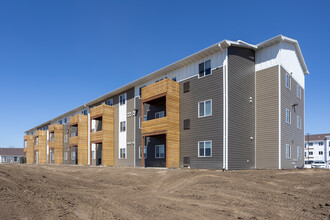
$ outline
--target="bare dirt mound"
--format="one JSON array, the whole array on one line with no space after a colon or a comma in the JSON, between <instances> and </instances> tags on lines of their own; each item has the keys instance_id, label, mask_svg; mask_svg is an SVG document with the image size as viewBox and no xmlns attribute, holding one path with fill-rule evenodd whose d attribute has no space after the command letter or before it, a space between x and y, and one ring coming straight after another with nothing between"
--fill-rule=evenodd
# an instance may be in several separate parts
<instances>
[{"instance_id":1,"label":"bare dirt mound","mask_svg":"<svg viewBox=\"0 0 330 220\"><path fill-rule=\"evenodd\" d=\"M330 170L292 170L288 171L266 170L230 171L226 172L211 170L186 170L182 169L174 170L131 168L107 168L60 166L0 165L0 219L156 219L289 219L330 219Z\"/></svg>"}]
</instances>

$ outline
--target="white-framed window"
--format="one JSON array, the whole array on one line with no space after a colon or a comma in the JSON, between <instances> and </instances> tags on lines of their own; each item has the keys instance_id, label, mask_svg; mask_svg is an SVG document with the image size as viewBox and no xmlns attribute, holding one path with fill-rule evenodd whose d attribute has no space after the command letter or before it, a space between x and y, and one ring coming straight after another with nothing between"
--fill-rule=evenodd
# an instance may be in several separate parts
<instances>
[{"instance_id":1,"label":"white-framed window","mask_svg":"<svg viewBox=\"0 0 330 220\"><path fill-rule=\"evenodd\" d=\"M126 130L126 121L122 121L121 123L120 121L120 132L125 132Z\"/></svg>"},{"instance_id":2,"label":"white-framed window","mask_svg":"<svg viewBox=\"0 0 330 220\"><path fill-rule=\"evenodd\" d=\"M291 145L287 144L286 145L286 158L291 158Z\"/></svg>"},{"instance_id":3,"label":"white-framed window","mask_svg":"<svg viewBox=\"0 0 330 220\"><path fill-rule=\"evenodd\" d=\"M95 153L96 149L96 144L94 143L92 143L92 159L94 159L95 161L96 157L96 151Z\"/></svg>"},{"instance_id":4,"label":"white-framed window","mask_svg":"<svg viewBox=\"0 0 330 220\"><path fill-rule=\"evenodd\" d=\"M120 148L119 151L120 149L119 155L119 159L126 159L126 148Z\"/></svg>"},{"instance_id":5,"label":"white-framed window","mask_svg":"<svg viewBox=\"0 0 330 220\"><path fill-rule=\"evenodd\" d=\"M291 89L291 75L288 73L286 73L286 86L290 91Z\"/></svg>"},{"instance_id":6,"label":"white-framed window","mask_svg":"<svg viewBox=\"0 0 330 220\"><path fill-rule=\"evenodd\" d=\"M208 60L199 64L199 78L206 76L211 74L211 60Z\"/></svg>"},{"instance_id":7,"label":"white-framed window","mask_svg":"<svg viewBox=\"0 0 330 220\"><path fill-rule=\"evenodd\" d=\"M64 152L64 160L68 160L68 152Z\"/></svg>"},{"instance_id":8,"label":"white-framed window","mask_svg":"<svg viewBox=\"0 0 330 220\"><path fill-rule=\"evenodd\" d=\"M71 153L71 160L75 160L76 158L76 153L77 152L73 151Z\"/></svg>"},{"instance_id":9,"label":"white-framed window","mask_svg":"<svg viewBox=\"0 0 330 220\"><path fill-rule=\"evenodd\" d=\"M297 158L300 159L301 159L301 147L297 147Z\"/></svg>"},{"instance_id":10,"label":"white-framed window","mask_svg":"<svg viewBox=\"0 0 330 220\"><path fill-rule=\"evenodd\" d=\"M39 143L39 137L37 137L39 136L35 137L35 145L38 145Z\"/></svg>"},{"instance_id":11,"label":"white-framed window","mask_svg":"<svg viewBox=\"0 0 330 220\"><path fill-rule=\"evenodd\" d=\"M313 146L313 142L311 142L310 141L309 146Z\"/></svg>"},{"instance_id":12,"label":"white-framed window","mask_svg":"<svg viewBox=\"0 0 330 220\"><path fill-rule=\"evenodd\" d=\"M54 132L50 132L50 142L54 142Z\"/></svg>"},{"instance_id":13,"label":"white-framed window","mask_svg":"<svg viewBox=\"0 0 330 220\"><path fill-rule=\"evenodd\" d=\"M170 79L176 82L177 80L176 76L174 76Z\"/></svg>"},{"instance_id":14,"label":"white-framed window","mask_svg":"<svg viewBox=\"0 0 330 220\"><path fill-rule=\"evenodd\" d=\"M323 155L323 151L319 151L319 155Z\"/></svg>"},{"instance_id":15,"label":"white-framed window","mask_svg":"<svg viewBox=\"0 0 330 220\"><path fill-rule=\"evenodd\" d=\"M95 161L96 157L95 151L92 151L92 159L94 159Z\"/></svg>"},{"instance_id":16,"label":"white-framed window","mask_svg":"<svg viewBox=\"0 0 330 220\"><path fill-rule=\"evenodd\" d=\"M159 118L163 118L165 115L164 111L159 112L155 113L155 119Z\"/></svg>"},{"instance_id":17,"label":"white-framed window","mask_svg":"<svg viewBox=\"0 0 330 220\"><path fill-rule=\"evenodd\" d=\"M300 100L301 98L301 87L298 83L297 85L297 96Z\"/></svg>"},{"instance_id":18,"label":"white-framed window","mask_svg":"<svg viewBox=\"0 0 330 220\"><path fill-rule=\"evenodd\" d=\"M2 158L2 162L7 162L7 160L6 156L3 156Z\"/></svg>"},{"instance_id":19,"label":"white-framed window","mask_svg":"<svg viewBox=\"0 0 330 220\"><path fill-rule=\"evenodd\" d=\"M155 145L155 158L159 159L164 158L165 158L165 146L163 145Z\"/></svg>"},{"instance_id":20,"label":"white-framed window","mask_svg":"<svg viewBox=\"0 0 330 220\"><path fill-rule=\"evenodd\" d=\"M198 103L198 116L199 118L209 116L213 115L212 114L212 100L210 99L211 100L202 101Z\"/></svg>"},{"instance_id":21,"label":"white-framed window","mask_svg":"<svg viewBox=\"0 0 330 220\"><path fill-rule=\"evenodd\" d=\"M323 146L323 142L319 142L319 146Z\"/></svg>"},{"instance_id":22,"label":"white-framed window","mask_svg":"<svg viewBox=\"0 0 330 220\"><path fill-rule=\"evenodd\" d=\"M144 146L144 157L146 160L147 156L147 148L148 147ZM141 152L142 148L141 145L140 147L139 145L139 158L142 159L142 150Z\"/></svg>"},{"instance_id":23,"label":"white-framed window","mask_svg":"<svg viewBox=\"0 0 330 220\"><path fill-rule=\"evenodd\" d=\"M212 141L208 140L209 141L199 141L198 144L198 157L212 157Z\"/></svg>"},{"instance_id":24,"label":"white-framed window","mask_svg":"<svg viewBox=\"0 0 330 220\"><path fill-rule=\"evenodd\" d=\"M106 101L108 102L106 104L110 106L113 106L113 98L110 99Z\"/></svg>"},{"instance_id":25,"label":"white-framed window","mask_svg":"<svg viewBox=\"0 0 330 220\"><path fill-rule=\"evenodd\" d=\"M121 105L125 105L126 103L126 93L119 96L119 104Z\"/></svg>"},{"instance_id":26,"label":"white-framed window","mask_svg":"<svg viewBox=\"0 0 330 220\"><path fill-rule=\"evenodd\" d=\"M286 109L286 123L291 124L291 111L288 109Z\"/></svg>"},{"instance_id":27,"label":"white-framed window","mask_svg":"<svg viewBox=\"0 0 330 220\"><path fill-rule=\"evenodd\" d=\"M309 155L312 156L313 155L313 151L309 151Z\"/></svg>"},{"instance_id":28,"label":"white-framed window","mask_svg":"<svg viewBox=\"0 0 330 220\"><path fill-rule=\"evenodd\" d=\"M297 128L300 129L301 129L301 119L299 115L297 117Z\"/></svg>"},{"instance_id":29,"label":"white-framed window","mask_svg":"<svg viewBox=\"0 0 330 220\"><path fill-rule=\"evenodd\" d=\"M64 142L68 142L68 134L65 134L64 137Z\"/></svg>"},{"instance_id":30,"label":"white-framed window","mask_svg":"<svg viewBox=\"0 0 330 220\"><path fill-rule=\"evenodd\" d=\"M139 119L139 129L143 128L142 127L142 116L140 116ZM144 121L147 121L147 115L144 115Z\"/></svg>"}]
</instances>

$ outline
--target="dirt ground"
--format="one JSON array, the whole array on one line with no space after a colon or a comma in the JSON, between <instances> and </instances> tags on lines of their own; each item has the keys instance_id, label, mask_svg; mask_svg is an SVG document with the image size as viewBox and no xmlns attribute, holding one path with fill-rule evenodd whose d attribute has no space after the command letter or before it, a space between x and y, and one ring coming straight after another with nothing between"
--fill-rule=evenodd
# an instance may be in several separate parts
<instances>
[{"instance_id":1,"label":"dirt ground","mask_svg":"<svg viewBox=\"0 0 330 220\"><path fill-rule=\"evenodd\" d=\"M234 171L198 170L176 169L172 170L160 169L126 168L59 166L14 165L0 165L0 219L161 219L330 219L330 170L256 170Z\"/></svg>"}]
</instances>

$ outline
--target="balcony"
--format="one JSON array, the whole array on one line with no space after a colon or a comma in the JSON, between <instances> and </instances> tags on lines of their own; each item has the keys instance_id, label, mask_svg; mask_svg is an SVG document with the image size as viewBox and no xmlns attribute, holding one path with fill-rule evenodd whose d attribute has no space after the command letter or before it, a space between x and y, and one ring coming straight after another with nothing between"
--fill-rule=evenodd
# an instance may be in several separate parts
<instances>
[{"instance_id":1,"label":"balcony","mask_svg":"<svg viewBox=\"0 0 330 220\"><path fill-rule=\"evenodd\" d=\"M142 102L146 102L149 100L156 99L157 97L166 96L167 94L171 94L179 96L179 83L169 79L165 79L160 81L146 87L142 88L142 94L141 96Z\"/></svg>"},{"instance_id":2,"label":"balcony","mask_svg":"<svg viewBox=\"0 0 330 220\"><path fill-rule=\"evenodd\" d=\"M90 138L91 142L102 142L103 140L103 132L102 130L100 131L90 133Z\"/></svg>"},{"instance_id":3,"label":"balcony","mask_svg":"<svg viewBox=\"0 0 330 220\"><path fill-rule=\"evenodd\" d=\"M77 146L78 144L78 136L73 136L75 137L70 137L69 140L69 145L72 146Z\"/></svg>"},{"instance_id":4,"label":"balcony","mask_svg":"<svg viewBox=\"0 0 330 220\"><path fill-rule=\"evenodd\" d=\"M168 129L168 119L167 117L163 117L163 118L154 119L142 122L142 134L163 133L167 133L166 132Z\"/></svg>"}]
</instances>

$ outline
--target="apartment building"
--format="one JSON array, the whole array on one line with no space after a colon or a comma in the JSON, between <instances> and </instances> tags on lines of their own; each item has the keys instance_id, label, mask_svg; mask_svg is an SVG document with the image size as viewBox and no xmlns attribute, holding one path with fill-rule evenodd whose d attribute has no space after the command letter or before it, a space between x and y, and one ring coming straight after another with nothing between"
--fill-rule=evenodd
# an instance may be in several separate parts
<instances>
[{"instance_id":1,"label":"apartment building","mask_svg":"<svg viewBox=\"0 0 330 220\"><path fill-rule=\"evenodd\" d=\"M14 164L23 163L24 161L24 153L22 148L0 148L0 164Z\"/></svg>"},{"instance_id":2,"label":"apartment building","mask_svg":"<svg viewBox=\"0 0 330 220\"><path fill-rule=\"evenodd\" d=\"M280 35L255 45L240 41L224 40L132 82L78 107L27 131L25 136L27 161L31 163L118 166L157 167L177 168L181 167L223 169L290 169L304 164L302 149L304 145L304 117L305 75L309 74L297 40ZM53 131L56 125L58 135Z\"/></svg>"},{"instance_id":3,"label":"apartment building","mask_svg":"<svg viewBox=\"0 0 330 220\"><path fill-rule=\"evenodd\" d=\"M305 157L305 167L310 168L311 168L311 164L315 161L322 161L326 163L326 167L330 169L330 133L326 133L328 134L322 134L306 135L305 138L304 159Z\"/></svg>"}]
</instances>

